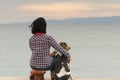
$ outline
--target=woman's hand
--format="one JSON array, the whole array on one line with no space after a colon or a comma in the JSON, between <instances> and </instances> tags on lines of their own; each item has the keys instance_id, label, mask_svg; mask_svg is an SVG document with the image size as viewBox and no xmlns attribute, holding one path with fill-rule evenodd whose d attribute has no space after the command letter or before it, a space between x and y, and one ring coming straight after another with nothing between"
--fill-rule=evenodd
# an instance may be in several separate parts
<instances>
[{"instance_id":1,"label":"woman's hand","mask_svg":"<svg viewBox=\"0 0 120 80\"><path fill-rule=\"evenodd\" d=\"M58 52L54 51L50 53L50 56L53 56Z\"/></svg>"}]
</instances>

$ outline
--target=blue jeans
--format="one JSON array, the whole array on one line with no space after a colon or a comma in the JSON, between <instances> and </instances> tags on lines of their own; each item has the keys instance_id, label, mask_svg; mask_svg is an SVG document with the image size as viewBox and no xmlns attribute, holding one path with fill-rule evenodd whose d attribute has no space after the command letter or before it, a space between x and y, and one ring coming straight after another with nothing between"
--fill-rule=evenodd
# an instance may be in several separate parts
<instances>
[{"instance_id":1,"label":"blue jeans","mask_svg":"<svg viewBox=\"0 0 120 80\"><path fill-rule=\"evenodd\" d=\"M54 68L55 61L55 57L51 57L52 61L51 65L46 68L36 68L32 66L31 67L32 69L37 70L50 70Z\"/></svg>"}]
</instances>

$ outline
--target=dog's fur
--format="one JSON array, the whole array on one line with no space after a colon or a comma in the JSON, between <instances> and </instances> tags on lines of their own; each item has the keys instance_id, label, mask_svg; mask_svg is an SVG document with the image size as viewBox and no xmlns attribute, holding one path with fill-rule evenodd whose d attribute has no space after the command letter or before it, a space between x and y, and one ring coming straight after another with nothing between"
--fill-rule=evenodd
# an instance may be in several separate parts
<instances>
[{"instance_id":1,"label":"dog's fur","mask_svg":"<svg viewBox=\"0 0 120 80\"><path fill-rule=\"evenodd\" d=\"M71 79L72 80L70 68L70 60L68 60L68 58L64 55L63 54L58 52L54 52L55 56L55 60L56 58L55 63L54 69L55 75L55 80L66 80ZM60 45L65 49L68 51L70 51L68 50L72 47L70 47L64 42L60 42ZM55 55L55 53L56 53L56 54Z\"/></svg>"}]
</instances>

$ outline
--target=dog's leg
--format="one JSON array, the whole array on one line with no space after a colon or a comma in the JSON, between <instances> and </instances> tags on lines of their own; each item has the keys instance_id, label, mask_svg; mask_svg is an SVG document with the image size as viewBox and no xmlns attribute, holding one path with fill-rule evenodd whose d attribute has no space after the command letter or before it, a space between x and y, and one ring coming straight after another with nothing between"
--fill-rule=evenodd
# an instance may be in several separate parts
<instances>
[{"instance_id":1,"label":"dog's leg","mask_svg":"<svg viewBox=\"0 0 120 80\"><path fill-rule=\"evenodd\" d=\"M73 80L72 76L70 75L69 79L72 80Z\"/></svg>"},{"instance_id":2,"label":"dog's leg","mask_svg":"<svg viewBox=\"0 0 120 80\"><path fill-rule=\"evenodd\" d=\"M51 78L51 80L55 80L55 75L54 70L50 70Z\"/></svg>"},{"instance_id":3,"label":"dog's leg","mask_svg":"<svg viewBox=\"0 0 120 80\"><path fill-rule=\"evenodd\" d=\"M30 80L34 80L34 75L31 74L29 78Z\"/></svg>"}]
</instances>

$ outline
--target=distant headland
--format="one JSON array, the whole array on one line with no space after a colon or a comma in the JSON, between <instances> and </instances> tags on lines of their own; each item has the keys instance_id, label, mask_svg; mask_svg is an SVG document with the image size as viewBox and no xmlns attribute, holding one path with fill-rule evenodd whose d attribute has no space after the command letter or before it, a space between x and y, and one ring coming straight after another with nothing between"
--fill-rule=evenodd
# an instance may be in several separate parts
<instances>
[{"instance_id":1,"label":"distant headland","mask_svg":"<svg viewBox=\"0 0 120 80\"><path fill-rule=\"evenodd\" d=\"M96 17L82 18L70 18L59 20L52 19L48 19L47 22L49 24L120 24L120 16L112 16L110 17ZM27 21L29 22L17 22L7 23L3 23L6 24L31 24L32 21ZM0 24L2 24L1 22Z\"/></svg>"}]
</instances>

